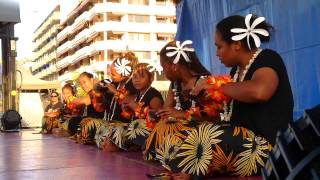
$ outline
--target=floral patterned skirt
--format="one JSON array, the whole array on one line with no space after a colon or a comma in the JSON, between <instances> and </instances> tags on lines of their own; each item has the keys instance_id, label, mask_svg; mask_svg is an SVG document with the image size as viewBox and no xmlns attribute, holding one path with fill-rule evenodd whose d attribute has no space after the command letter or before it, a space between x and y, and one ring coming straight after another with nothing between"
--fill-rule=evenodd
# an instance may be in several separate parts
<instances>
[{"instance_id":1,"label":"floral patterned skirt","mask_svg":"<svg viewBox=\"0 0 320 180\"><path fill-rule=\"evenodd\" d=\"M150 133L149 137L145 140L145 144L144 159L147 160L151 160L155 159L156 153L160 148L164 147L167 143L167 139L174 135L181 138L186 138L187 135L189 131L191 131L193 126L196 126L187 121L173 118L170 118L159 121L154 128Z\"/></svg>"},{"instance_id":2,"label":"floral patterned skirt","mask_svg":"<svg viewBox=\"0 0 320 180\"><path fill-rule=\"evenodd\" d=\"M174 172L182 172L187 173L193 176L203 177L204 176L217 176L221 175L236 176L249 176L258 174L260 170L264 165L268 157L268 153L271 151L272 147L266 139L260 136L256 135L251 131L242 127L235 127L228 125L216 125L208 123L204 123L188 132L189 136L185 137L178 133L166 137L165 144L157 150L157 157L165 168Z\"/></svg>"},{"instance_id":3,"label":"floral patterned skirt","mask_svg":"<svg viewBox=\"0 0 320 180\"><path fill-rule=\"evenodd\" d=\"M149 134L149 130L146 127L145 119L138 119L129 123L125 123L118 121L111 121L101 126L96 135L95 140L98 147L103 149L104 145L107 141L112 143L119 148L125 150L127 150L134 145L143 146Z\"/></svg>"},{"instance_id":4,"label":"floral patterned skirt","mask_svg":"<svg viewBox=\"0 0 320 180\"><path fill-rule=\"evenodd\" d=\"M48 117L44 118L44 123L42 129L43 133L48 134L52 133L52 129L54 128L58 128L60 124L60 122L59 118L55 118Z\"/></svg>"},{"instance_id":5,"label":"floral patterned skirt","mask_svg":"<svg viewBox=\"0 0 320 180\"><path fill-rule=\"evenodd\" d=\"M80 123L80 127L81 131L80 136L77 141L79 141L79 143L86 144L94 144L95 142L95 136L97 131L100 127L103 124L107 122L105 120L93 118L88 117L83 119L82 120Z\"/></svg>"}]
</instances>

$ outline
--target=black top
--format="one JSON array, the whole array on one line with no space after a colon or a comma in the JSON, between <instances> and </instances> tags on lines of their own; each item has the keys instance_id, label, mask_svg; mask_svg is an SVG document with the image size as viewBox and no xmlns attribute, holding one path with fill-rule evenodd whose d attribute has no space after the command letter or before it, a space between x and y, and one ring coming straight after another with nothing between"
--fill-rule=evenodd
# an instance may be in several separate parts
<instances>
[{"instance_id":1,"label":"black top","mask_svg":"<svg viewBox=\"0 0 320 180\"><path fill-rule=\"evenodd\" d=\"M59 103L53 105L53 104L50 103L45 109L45 112L47 112L51 109L52 110L60 109L61 111L63 108L63 104L61 102L57 102Z\"/></svg>"},{"instance_id":2,"label":"black top","mask_svg":"<svg viewBox=\"0 0 320 180\"><path fill-rule=\"evenodd\" d=\"M279 54L272 50L266 49L261 52L251 66L248 71L244 79L244 80L249 80L253 77L254 72L260 68L267 67L272 68L276 72L278 76L279 82L278 86L274 94L268 102L260 103L247 103L241 102L234 100L233 111L231 119L231 124L242 126L247 128L258 134L263 136L273 145L275 140L277 131L283 128L286 128L289 122L293 121L293 107L294 103L290 84L285 65L282 59ZM235 74L236 70L235 66L231 71L231 77Z\"/></svg>"},{"instance_id":3,"label":"black top","mask_svg":"<svg viewBox=\"0 0 320 180\"><path fill-rule=\"evenodd\" d=\"M93 102L94 96L91 90L89 93L88 92L91 102L91 104L87 106L87 117L89 117L101 119L104 117L104 110L103 112L99 112L94 109ZM100 98L99 101L103 101L105 105L106 97L106 93L103 98L102 96L101 100Z\"/></svg>"},{"instance_id":4,"label":"black top","mask_svg":"<svg viewBox=\"0 0 320 180\"><path fill-rule=\"evenodd\" d=\"M140 99L142 95L144 95L139 93L138 93L136 97L137 97L136 100L138 103L139 101L140 100L140 102L144 102L144 107L149 106L151 101L154 97L157 97L161 99L161 100L163 104L163 99L161 93L157 90L155 88L151 87L146 93L143 97L141 101Z\"/></svg>"},{"instance_id":5,"label":"black top","mask_svg":"<svg viewBox=\"0 0 320 180\"><path fill-rule=\"evenodd\" d=\"M140 93L136 94L136 99L134 100L138 103L142 102L144 103L143 108L151 105L150 104L150 103L152 99L156 97L160 98L162 104L163 106L164 100L163 102L163 98L160 92L154 88L152 86L146 93L145 95L144 95ZM131 118L133 119L132 120L139 118L135 116ZM142 100L141 98L142 96Z\"/></svg>"},{"instance_id":6,"label":"black top","mask_svg":"<svg viewBox=\"0 0 320 180\"><path fill-rule=\"evenodd\" d=\"M121 116L122 109L120 104L117 101L113 100L114 94L113 94L109 92L107 94L107 120L112 121L110 120L114 120L124 122L130 122L131 120L132 119L128 119ZM131 96L137 93L137 91L134 87L132 83L132 80L130 80L126 83L125 88ZM111 83L115 85L116 88L119 84L120 83L115 83L113 82Z\"/></svg>"},{"instance_id":7,"label":"black top","mask_svg":"<svg viewBox=\"0 0 320 180\"><path fill-rule=\"evenodd\" d=\"M201 110L202 108L201 96L202 96L204 92L200 92L198 96L194 97L190 95L191 89L186 90L182 90L182 88L181 81L176 81L171 83L171 87L172 89L176 89L176 93L174 91L174 96L177 94L178 97L181 105L181 109L185 111L190 109L192 105L192 100L195 100L197 108L198 107L200 107ZM197 79L195 83L195 85L200 78L200 76L197 76Z\"/></svg>"}]
</instances>

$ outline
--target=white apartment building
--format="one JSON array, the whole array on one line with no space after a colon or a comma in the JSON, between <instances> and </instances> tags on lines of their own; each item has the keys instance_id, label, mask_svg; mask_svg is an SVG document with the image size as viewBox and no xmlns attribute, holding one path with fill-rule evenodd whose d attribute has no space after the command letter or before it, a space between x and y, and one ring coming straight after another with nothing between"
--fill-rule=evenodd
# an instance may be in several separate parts
<instances>
[{"instance_id":1,"label":"white apartment building","mask_svg":"<svg viewBox=\"0 0 320 180\"><path fill-rule=\"evenodd\" d=\"M77 0L70 0L66 1L61 1L60 8L60 26L56 41L58 45L56 50L58 62L47 67L55 66L59 81L67 81L72 79L74 72L80 73L84 71L94 72L99 76L107 76L106 71L107 64L109 63L120 54L129 50L134 52L141 62L159 62L158 53L160 50L168 41L173 40L176 32L175 15L175 7L171 0ZM167 88L167 84L163 87L160 81L157 86L161 89L161 87Z\"/></svg>"},{"instance_id":2,"label":"white apartment building","mask_svg":"<svg viewBox=\"0 0 320 180\"><path fill-rule=\"evenodd\" d=\"M33 51L32 64L31 68L32 74L38 78L49 80L53 80L58 78L57 70L55 65L57 61L56 51L57 47L57 42L56 38L58 30L60 23L60 7L56 6L49 14L41 24L34 32L33 37L33 45L34 43Z\"/></svg>"}]
</instances>

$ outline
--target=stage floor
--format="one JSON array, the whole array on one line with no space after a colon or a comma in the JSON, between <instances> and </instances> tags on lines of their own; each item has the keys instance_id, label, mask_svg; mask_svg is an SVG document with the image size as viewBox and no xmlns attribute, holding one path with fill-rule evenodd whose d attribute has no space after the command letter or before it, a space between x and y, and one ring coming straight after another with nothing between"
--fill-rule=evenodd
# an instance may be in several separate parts
<instances>
[{"instance_id":1,"label":"stage floor","mask_svg":"<svg viewBox=\"0 0 320 180\"><path fill-rule=\"evenodd\" d=\"M29 130L24 130L18 133L0 133L0 180L13 179L44 179L48 180L55 179L59 180L63 179L72 180L86 179L84 180L101 179L106 179L115 180L119 179L130 180L139 180L148 179L145 174L156 172L162 169L159 164L152 164L141 160L141 152L126 152L106 153L94 146L91 146L78 144L67 138L56 137L51 135L32 134L38 131ZM221 180L234 179L260 180L260 177L251 177L249 178L217 178Z\"/></svg>"}]
</instances>

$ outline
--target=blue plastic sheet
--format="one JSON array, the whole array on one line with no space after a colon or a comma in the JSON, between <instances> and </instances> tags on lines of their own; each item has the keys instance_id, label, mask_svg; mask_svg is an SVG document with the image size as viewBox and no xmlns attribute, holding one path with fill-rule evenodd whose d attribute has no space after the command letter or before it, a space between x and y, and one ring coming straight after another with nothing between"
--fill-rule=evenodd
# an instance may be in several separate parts
<instances>
[{"instance_id":1,"label":"blue plastic sheet","mask_svg":"<svg viewBox=\"0 0 320 180\"><path fill-rule=\"evenodd\" d=\"M320 0L309 0L305 1L299 0L183 0L177 7L177 22L178 28L176 38L178 40L184 40L189 39L193 41L197 54L204 65L213 73L228 73L230 69L226 69L220 62L216 56L216 51L213 40L215 29L215 25L222 19L230 15L244 15L251 13L266 17L266 20L275 27L275 31L271 39L270 43L262 46L262 48L270 48L275 50L280 53L285 62L287 68L294 97L295 104L294 109L294 118L296 119L301 116L304 110L312 107L320 103Z\"/></svg>"}]
</instances>

